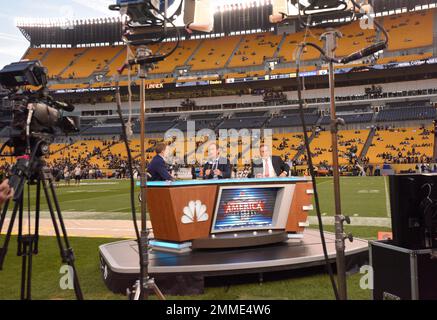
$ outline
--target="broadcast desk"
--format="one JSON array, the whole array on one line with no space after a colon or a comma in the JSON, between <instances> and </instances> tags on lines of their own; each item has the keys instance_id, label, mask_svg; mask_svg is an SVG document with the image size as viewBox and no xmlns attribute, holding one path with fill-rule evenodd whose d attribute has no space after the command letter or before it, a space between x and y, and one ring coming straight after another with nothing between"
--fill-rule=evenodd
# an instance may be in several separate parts
<instances>
[{"instance_id":1,"label":"broadcast desk","mask_svg":"<svg viewBox=\"0 0 437 320\"><path fill-rule=\"evenodd\" d=\"M218 248L260 245L287 240L290 237L299 237L303 232L307 224L308 211L312 210L312 198L313 190L311 182L306 177L293 177L289 178L245 179L201 180L166 182L149 182L147 192L147 202L154 235L154 244L160 243L185 244L191 248Z\"/></svg>"},{"instance_id":2,"label":"broadcast desk","mask_svg":"<svg viewBox=\"0 0 437 320\"><path fill-rule=\"evenodd\" d=\"M229 276L226 281L238 280L245 274L281 273L293 270L325 265L321 236L318 230L306 229L308 211L312 209L312 183L304 178L285 178L283 179L260 179L193 181L180 181L172 183L158 182L148 182L148 202L154 237L150 242L149 261L149 271L164 294L177 294L190 295L204 293L205 279L220 276L217 281L224 282L223 276ZM107 286L114 292L123 293L134 284L140 271L137 240L126 240L102 245L99 249L102 275ZM348 265L362 265L368 258L368 244L366 240L354 239L354 243L347 243L345 253ZM328 256L331 262L335 264L336 250L335 234L325 232Z\"/></svg>"}]
</instances>

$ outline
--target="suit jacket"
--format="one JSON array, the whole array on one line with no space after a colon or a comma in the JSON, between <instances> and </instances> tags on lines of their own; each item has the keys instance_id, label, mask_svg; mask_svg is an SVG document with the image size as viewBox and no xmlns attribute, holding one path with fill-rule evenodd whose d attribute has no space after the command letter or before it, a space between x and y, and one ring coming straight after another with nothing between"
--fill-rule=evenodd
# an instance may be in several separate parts
<instances>
[{"instance_id":1,"label":"suit jacket","mask_svg":"<svg viewBox=\"0 0 437 320\"><path fill-rule=\"evenodd\" d=\"M217 178L221 179L229 179L231 176L231 166L229 160L223 157L220 157L218 162L217 169L221 171L222 175ZM203 170L203 179L213 179L214 177L214 173L212 172L211 171L210 175L206 175L206 170L212 170L213 164L213 162L209 161L204 165Z\"/></svg>"},{"instance_id":2,"label":"suit jacket","mask_svg":"<svg viewBox=\"0 0 437 320\"><path fill-rule=\"evenodd\" d=\"M157 155L152 160L149 165L147 170L148 172L151 176L150 181L167 181L174 180L174 179L170 174L168 170L168 167L164 160L161 156Z\"/></svg>"},{"instance_id":3,"label":"suit jacket","mask_svg":"<svg viewBox=\"0 0 437 320\"><path fill-rule=\"evenodd\" d=\"M271 157L272 165L273 167L275 172L278 177L283 173L281 172L286 172L288 176L290 169L289 165L284 162L281 157L277 156L273 156ZM262 159L258 159L254 161L252 161L252 167L251 172L249 176L251 178L255 178L257 174L261 173L262 175L263 171L263 163Z\"/></svg>"}]
</instances>

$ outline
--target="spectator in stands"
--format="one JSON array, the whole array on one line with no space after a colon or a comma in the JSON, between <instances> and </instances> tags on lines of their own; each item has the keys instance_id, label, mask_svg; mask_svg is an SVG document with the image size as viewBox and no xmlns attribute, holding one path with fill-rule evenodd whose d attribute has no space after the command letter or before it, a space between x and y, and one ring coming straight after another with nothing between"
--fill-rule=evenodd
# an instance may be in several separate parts
<instances>
[{"instance_id":1,"label":"spectator in stands","mask_svg":"<svg viewBox=\"0 0 437 320\"><path fill-rule=\"evenodd\" d=\"M208 153L209 161L204 165L203 172L203 179L229 179L231 176L231 167L230 163L228 159L220 156L220 151L218 145L215 143L211 143L208 147Z\"/></svg>"},{"instance_id":2,"label":"spectator in stands","mask_svg":"<svg viewBox=\"0 0 437 320\"><path fill-rule=\"evenodd\" d=\"M167 153L167 145L164 143L158 143L155 148L156 156L152 160L148 167L147 171L150 176L150 181L173 181L174 179L169 172L169 167L165 160Z\"/></svg>"},{"instance_id":3,"label":"spectator in stands","mask_svg":"<svg viewBox=\"0 0 437 320\"><path fill-rule=\"evenodd\" d=\"M286 177L289 175L290 167L278 156L272 156L269 148L266 144L261 144L259 149L260 157L252 162L252 169L250 177L255 178L263 178L282 177Z\"/></svg>"},{"instance_id":4,"label":"spectator in stands","mask_svg":"<svg viewBox=\"0 0 437 320\"><path fill-rule=\"evenodd\" d=\"M370 177L371 176L375 175L374 174L374 168L373 164L369 164L368 169Z\"/></svg>"},{"instance_id":5,"label":"spectator in stands","mask_svg":"<svg viewBox=\"0 0 437 320\"><path fill-rule=\"evenodd\" d=\"M378 166L377 164L374 172L374 176L380 176L381 174L381 170L379 164Z\"/></svg>"}]
</instances>

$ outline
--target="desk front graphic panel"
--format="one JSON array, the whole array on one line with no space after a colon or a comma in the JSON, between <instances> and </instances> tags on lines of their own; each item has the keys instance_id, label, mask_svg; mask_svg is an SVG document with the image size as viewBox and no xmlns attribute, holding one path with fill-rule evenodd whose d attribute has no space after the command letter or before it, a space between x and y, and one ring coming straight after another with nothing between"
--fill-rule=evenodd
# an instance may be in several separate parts
<instances>
[{"instance_id":1,"label":"desk front graphic panel","mask_svg":"<svg viewBox=\"0 0 437 320\"><path fill-rule=\"evenodd\" d=\"M156 182L148 183L147 201L155 239L174 242L183 242L206 238L214 233L264 230L268 229L277 230L284 230L290 233L300 233L304 231L309 211L312 207L312 184L307 179L301 178L275 179L209 180L206 181Z\"/></svg>"}]
</instances>

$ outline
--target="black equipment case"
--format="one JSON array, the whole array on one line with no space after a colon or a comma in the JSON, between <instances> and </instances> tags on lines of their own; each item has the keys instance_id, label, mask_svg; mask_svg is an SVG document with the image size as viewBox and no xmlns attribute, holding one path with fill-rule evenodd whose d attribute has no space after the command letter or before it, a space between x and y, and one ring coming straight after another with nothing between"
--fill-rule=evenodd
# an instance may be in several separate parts
<instances>
[{"instance_id":1,"label":"black equipment case","mask_svg":"<svg viewBox=\"0 0 437 320\"><path fill-rule=\"evenodd\" d=\"M412 250L395 246L392 241L374 241L369 243L369 250L370 262L373 269L373 300L437 300L437 249Z\"/></svg>"}]
</instances>

